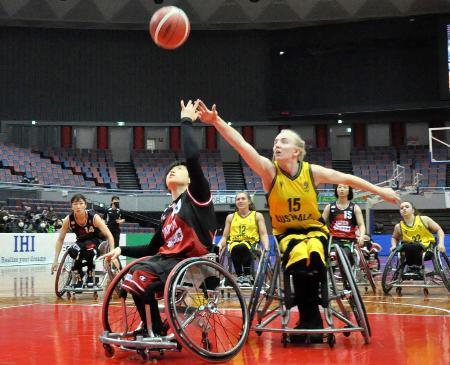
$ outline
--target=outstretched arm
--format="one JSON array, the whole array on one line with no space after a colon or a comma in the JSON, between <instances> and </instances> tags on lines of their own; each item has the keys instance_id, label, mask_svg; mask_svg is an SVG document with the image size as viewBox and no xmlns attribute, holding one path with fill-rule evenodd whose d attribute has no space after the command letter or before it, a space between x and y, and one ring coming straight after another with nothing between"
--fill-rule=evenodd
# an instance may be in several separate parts
<instances>
[{"instance_id":1,"label":"outstretched arm","mask_svg":"<svg viewBox=\"0 0 450 365\"><path fill-rule=\"evenodd\" d=\"M203 173L199 159L200 157L200 151L193 137L192 122L198 118L198 114L197 110L198 106L198 102L193 103L190 101L185 105L183 99L181 102L181 124L182 146L186 160L186 165L190 179L189 192L196 201L201 202L205 202L209 200L211 196L209 184Z\"/></svg>"},{"instance_id":2,"label":"outstretched arm","mask_svg":"<svg viewBox=\"0 0 450 365\"><path fill-rule=\"evenodd\" d=\"M375 185L365 180L355 176L317 165L311 164L311 170L313 174L314 180L317 185L321 183L340 184L345 184L357 189L370 192L380 196L385 201L395 204L399 202L400 198L392 188L383 188Z\"/></svg>"},{"instance_id":3,"label":"outstretched arm","mask_svg":"<svg viewBox=\"0 0 450 365\"><path fill-rule=\"evenodd\" d=\"M261 177L265 192L269 191L276 173L274 164L267 158L260 155L253 146L246 142L242 135L229 125L219 116L215 105L213 105L211 109L208 109L202 101L199 101L199 116L202 122L214 126L223 138L240 154L255 173Z\"/></svg>"}]
</instances>

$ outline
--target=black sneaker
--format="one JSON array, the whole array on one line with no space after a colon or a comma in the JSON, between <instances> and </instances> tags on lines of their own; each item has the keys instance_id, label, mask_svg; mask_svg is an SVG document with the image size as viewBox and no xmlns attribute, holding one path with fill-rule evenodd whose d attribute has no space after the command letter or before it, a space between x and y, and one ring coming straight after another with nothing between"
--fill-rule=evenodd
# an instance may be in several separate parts
<instances>
[{"instance_id":1,"label":"black sneaker","mask_svg":"<svg viewBox=\"0 0 450 365\"><path fill-rule=\"evenodd\" d=\"M166 319L161 324L157 325L153 325L152 328L153 332L155 335L156 336L162 337L163 336L167 336L167 333L169 329L169 325Z\"/></svg>"},{"instance_id":2,"label":"black sneaker","mask_svg":"<svg viewBox=\"0 0 450 365\"><path fill-rule=\"evenodd\" d=\"M146 327L141 327L134 331L133 330L133 335L135 338L135 339L139 336L145 337L149 337L149 334Z\"/></svg>"}]
</instances>

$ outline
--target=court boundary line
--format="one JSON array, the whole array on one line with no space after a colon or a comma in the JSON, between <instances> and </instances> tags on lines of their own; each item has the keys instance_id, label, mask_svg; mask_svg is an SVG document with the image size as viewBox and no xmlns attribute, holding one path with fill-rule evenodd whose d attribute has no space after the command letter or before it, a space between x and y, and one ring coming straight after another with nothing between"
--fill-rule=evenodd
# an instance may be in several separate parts
<instances>
[{"instance_id":1,"label":"court boundary line","mask_svg":"<svg viewBox=\"0 0 450 365\"><path fill-rule=\"evenodd\" d=\"M400 306L412 307L419 308L427 309L431 309L444 312L450 314L450 310L443 308L436 307L423 305L418 304L402 303L395 303L387 302L379 301L381 302L375 301L365 301L365 303L384 304L390 304ZM415 314L409 314L412 315L417 315Z\"/></svg>"},{"instance_id":2,"label":"court boundary line","mask_svg":"<svg viewBox=\"0 0 450 365\"><path fill-rule=\"evenodd\" d=\"M371 301L367 301L368 303L383 304L390 304L404 306L409 307L407 306L418 308L431 309L444 312L448 314L426 314L404 313L398 313L376 312L366 312L370 315L379 315L402 316L430 317L448 317L450 314L450 310L443 308L415 304L401 303L379 302ZM91 304L53 303L31 303L29 304L17 305L6 307L0 307L0 310L34 306L36 305L47 306L64 306L85 307L89 307L93 308L103 306L100 304ZM230 310L234 310L231 307Z\"/></svg>"},{"instance_id":3,"label":"court boundary line","mask_svg":"<svg viewBox=\"0 0 450 365\"><path fill-rule=\"evenodd\" d=\"M40 303L28 303L30 304L25 304L9 306L1 307L0 305L0 310L5 309L17 308L24 307L32 306Z\"/></svg>"}]
</instances>

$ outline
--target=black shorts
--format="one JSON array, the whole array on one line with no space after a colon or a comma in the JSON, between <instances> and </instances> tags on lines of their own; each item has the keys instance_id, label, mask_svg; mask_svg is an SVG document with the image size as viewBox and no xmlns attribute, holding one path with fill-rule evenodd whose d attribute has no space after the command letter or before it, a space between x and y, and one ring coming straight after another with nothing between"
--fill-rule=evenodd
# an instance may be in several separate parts
<instances>
[{"instance_id":1,"label":"black shorts","mask_svg":"<svg viewBox=\"0 0 450 365\"><path fill-rule=\"evenodd\" d=\"M172 269L184 258L178 258L159 255L154 255L156 256L151 256L148 260L142 261L136 264L130 269L130 273L139 270L150 272L157 275L164 285Z\"/></svg>"}]
</instances>

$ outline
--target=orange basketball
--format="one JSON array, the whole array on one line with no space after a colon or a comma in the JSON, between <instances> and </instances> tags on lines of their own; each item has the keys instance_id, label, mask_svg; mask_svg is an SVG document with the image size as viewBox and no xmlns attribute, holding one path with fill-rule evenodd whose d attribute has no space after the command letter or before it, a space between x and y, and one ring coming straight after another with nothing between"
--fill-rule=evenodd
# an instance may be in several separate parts
<instances>
[{"instance_id":1,"label":"orange basketball","mask_svg":"<svg viewBox=\"0 0 450 365\"><path fill-rule=\"evenodd\" d=\"M184 43L188 37L190 32L190 23L188 18L184 11L177 7L173 6L166 6L157 10L153 15L150 21L149 26L150 35L157 46L169 50L176 49Z\"/></svg>"}]
</instances>

